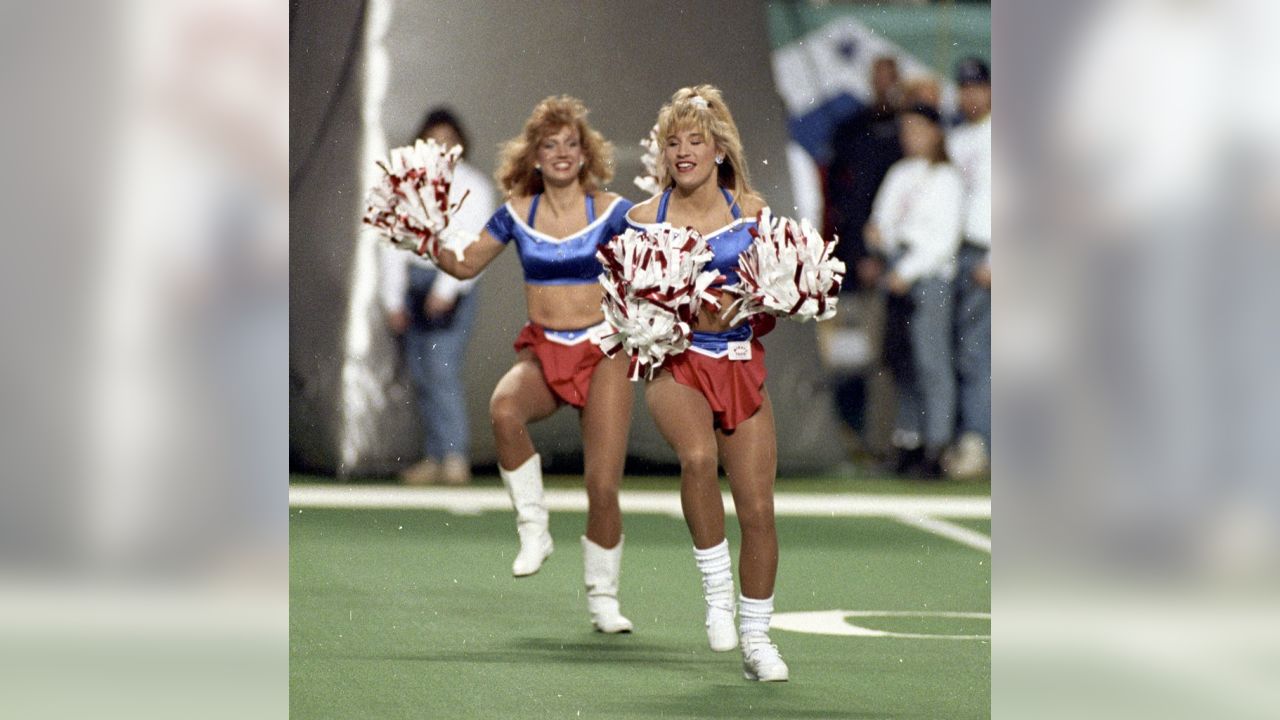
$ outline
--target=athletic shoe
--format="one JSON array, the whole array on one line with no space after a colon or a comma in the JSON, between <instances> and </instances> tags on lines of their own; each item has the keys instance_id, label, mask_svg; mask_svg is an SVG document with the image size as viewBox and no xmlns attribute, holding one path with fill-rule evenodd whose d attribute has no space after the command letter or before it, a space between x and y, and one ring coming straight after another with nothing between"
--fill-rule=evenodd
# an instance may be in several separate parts
<instances>
[{"instance_id":1,"label":"athletic shoe","mask_svg":"<svg viewBox=\"0 0 1280 720\"><path fill-rule=\"evenodd\" d=\"M782 659L776 646L771 642L767 633L755 632L744 634L741 639L743 654L743 663L744 677L749 680L768 682L780 682L789 680L789 668Z\"/></svg>"},{"instance_id":2,"label":"athletic shoe","mask_svg":"<svg viewBox=\"0 0 1280 720\"><path fill-rule=\"evenodd\" d=\"M948 454L946 465L947 474L954 478L972 478L980 476L988 471L989 460L985 442L981 435L974 433L965 433L959 440Z\"/></svg>"},{"instance_id":3,"label":"athletic shoe","mask_svg":"<svg viewBox=\"0 0 1280 720\"><path fill-rule=\"evenodd\" d=\"M399 476L404 485L418 486L435 484L440 474L440 464L431 458L425 458L402 471Z\"/></svg>"},{"instance_id":4,"label":"athletic shoe","mask_svg":"<svg viewBox=\"0 0 1280 720\"><path fill-rule=\"evenodd\" d=\"M470 464L466 457L459 455L449 455L444 459L439 477L439 484L453 486L460 486L469 484L471 479Z\"/></svg>"}]
</instances>

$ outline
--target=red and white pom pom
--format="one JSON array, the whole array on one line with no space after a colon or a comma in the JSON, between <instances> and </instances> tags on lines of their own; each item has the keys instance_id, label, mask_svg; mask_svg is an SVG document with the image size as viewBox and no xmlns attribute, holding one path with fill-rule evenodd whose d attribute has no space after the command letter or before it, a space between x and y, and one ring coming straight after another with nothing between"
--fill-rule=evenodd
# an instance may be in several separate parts
<instances>
[{"instance_id":1,"label":"red and white pom pom","mask_svg":"<svg viewBox=\"0 0 1280 720\"><path fill-rule=\"evenodd\" d=\"M661 193L662 189L658 179L658 167L660 151L660 146L657 136L658 126L655 124L646 138L641 140L639 144L644 151L641 160L647 174L633 178L635 185L648 194L655 195Z\"/></svg>"},{"instance_id":2,"label":"red and white pom pom","mask_svg":"<svg viewBox=\"0 0 1280 720\"><path fill-rule=\"evenodd\" d=\"M739 297L737 311L732 322L737 323L759 313L795 318L802 321L830 319L835 314L839 291L846 269L844 263L832 256L839 238L825 241L806 219L799 223L789 218L772 216L767 207L760 214L753 244L740 255L738 263L741 281L730 290Z\"/></svg>"},{"instance_id":3,"label":"red and white pom pom","mask_svg":"<svg viewBox=\"0 0 1280 720\"><path fill-rule=\"evenodd\" d=\"M395 246L435 260L442 248L450 250L461 260L465 246L475 239L464 234L445 232L453 215L466 199L466 194L455 203L449 201L455 168L462 151L460 145L447 148L433 139L419 140L412 146L399 147L390 151L389 161L377 163L384 171L383 177L368 193L366 199L367 207L363 222L373 227Z\"/></svg>"},{"instance_id":4,"label":"red and white pom pom","mask_svg":"<svg viewBox=\"0 0 1280 720\"><path fill-rule=\"evenodd\" d=\"M606 320L616 331L601 338L600 348L611 357L620 347L631 357L630 379L651 378L666 358L689 348L692 336L691 324L704 302L719 308L718 299L708 289L720 276L718 272L702 270L714 255L703 237L691 229L661 225L645 231L629 230L600 245L597 256L604 267L600 280L605 292L602 304Z\"/></svg>"}]
</instances>

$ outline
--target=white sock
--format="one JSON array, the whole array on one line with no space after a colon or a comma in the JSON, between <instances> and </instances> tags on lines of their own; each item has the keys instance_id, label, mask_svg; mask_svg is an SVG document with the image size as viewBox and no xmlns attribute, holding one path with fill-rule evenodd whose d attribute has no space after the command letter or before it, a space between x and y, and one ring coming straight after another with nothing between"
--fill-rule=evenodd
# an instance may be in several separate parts
<instances>
[{"instance_id":1,"label":"white sock","mask_svg":"<svg viewBox=\"0 0 1280 720\"><path fill-rule=\"evenodd\" d=\"M731 561L727 538L719 544L707 549L694 548L694 555L696 564L703 577L704 591L712 587L732 582Z\"/></svg>"},{"instance_id":2,"label":"white sock","mask_svg":"<svg viewBox=\"0 0 1280 720\"><path fill-rule=\"evenodd\" d=\"M741 636L750 633L768 633L774 605L774 596L764 599L754 599L739 595L739 626Z\"/></svg>"}]
</instances>

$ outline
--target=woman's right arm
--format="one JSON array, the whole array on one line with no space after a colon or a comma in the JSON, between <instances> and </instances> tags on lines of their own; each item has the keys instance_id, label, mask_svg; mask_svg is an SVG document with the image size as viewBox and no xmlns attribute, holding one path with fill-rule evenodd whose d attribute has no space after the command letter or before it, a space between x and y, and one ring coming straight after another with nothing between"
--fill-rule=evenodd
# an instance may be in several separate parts
<instances>
[{"instance_id":1,"label":"woman's right arm","mask_svg":"<svg viewBox=\"0 0 1280 720\"><path fill-rule=\"evenodd\" d=\"M464 258L460 262L451 251L442 250L436 264L445 272L459 279L466 280L476 276L495 258L515 236L515 223L506 205L499 207L492 215L481 231L478 240L465 248Z\"/></svg>"},{"instance_id":2,"label":"woman's right arm","mask_svg":"<svg viewBox=\"0 0 1280 720\"><path fill-rule=\"evenodd\" d=\"M463 258L460 262L451 250L441 250L440 255L435 261L436 266L448 274L461 280L474 278L505 249L506 244L493 236L487 228L480 235L477 241L467 246L463 254Z\"/></svg>"}]
</instances>

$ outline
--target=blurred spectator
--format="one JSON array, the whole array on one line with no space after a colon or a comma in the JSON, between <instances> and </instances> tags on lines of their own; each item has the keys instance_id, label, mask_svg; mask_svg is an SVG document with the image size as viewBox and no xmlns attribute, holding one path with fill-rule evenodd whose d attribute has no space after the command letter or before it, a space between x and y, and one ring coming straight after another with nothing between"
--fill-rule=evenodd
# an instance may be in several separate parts
<instances>
[{"instance_id":1,"label":"blurred spectator","mask_svg":"<svg viewBox=\"0 0 1280 720\"><path fill-rule=\"evenodd\" d=\"M416 389L424 435L423 459L401 472L401 481L411 485L436 484L462 485L470 482L469 425L466 413L463 376L464 354L474 321L477 299L472 292L475 280L461 281L441 272L426 259L385 245L382 251L382 301L391 332L403 338L402 351ZM438 108L427 114L417 138L433 139L448 146L462 145L465 153L456 168L450 201L455 201L470 192L450 226L478 234L494 209L494 193L486 176L465 161L466 135L459 120L448 109Z\"/></svg>"},{"instance_id":2,"label":"blurred spectator","mask_svg":"<svg viewBox=\"0 0 1280 720\"><path fill-rule=\"evenodd\" d=\"M950 443L955 425L956 381L952 360L954 280L962 219L963 185L959 171L951 164L946 152L941 116L933 106L914 105L903 112L900 123L901 142L906 157L893 165L877 195L864 237L869 247L885 254L888 270L885 281L889 294L884 356L898 386L897 418L893 441L898 452L897 473L940 478L942 453Z\"/></svg>"},{"instance_id":3,"label":"blurred spectator","mask_svg":"<svg viewBox=\"0 0 1280 720\"><path fill-rule=\"evenodd\" d=\"M935 108L941 108L942 90L941 85L938 79L932 75L922 75L911 78L904 82L902 91L904 107L923 105Z\"/></svg>"},{"instance_id":4,"label":"blurred spectator","mask_svg":"<svg viewBox=\"0 0 1280 720\"><path fill-rule=\"evenodd\" d=\"M842 322L826 339L832 366L839 373L834 382L836 404L841 419L855 434L863 447L867 446L866 415L868 372L875 356L873 339L883 316L878 294L874 292L883 270L883 264L877 255L868 252L861 230L869 220L876 193L890 167L903 156L898 136L897 116L901 93L898 63L894 57L886 55L874 59L871 75L872 97L867 105L837 127L832 139L833 157L828 171L826 187L826 236L839 235L836 253L849 269L842 290L845 295L841 301L848 310L842 316L856 324L849 326Z\"/></svg>"},{"instance_id":5,"label":"blurred spectator","mask_svg":"<svg viewBox=\"0 0 1280 720\"><path fill-rule=\"evenodd\" d=\"M881 268L868 255L861 231L869 218L876 193L890 167L903 156L898 137L897 114L901 92L897 61L891 56L880 56L873 62L871 78L873 96L868 104L837 127L832 138L833 155L827 178L827 235L838 234L842 240L837 247L838 255L852 272L847 275L843 291L850 292L865 287L875 287Z\"/></svg>"},{"instance_id":6,"label":"blurred spectator","mask_svg":"<svg viewBox=\"0 0 1280 720\"><path fill-rule=\"evenodd\" d=\"M956 366L958 377L958 441L946 461L948 474L959 478L978 475L988 470L991 433L991 271L990 266L991 224L992 156L990 68L981 58L966 58L958 64L956 73L963 124L952 131L948 138L948 149L961 173L965 188L963 239L958 255L958 272L956 282Z\"/></svg>"}]
</instances>

